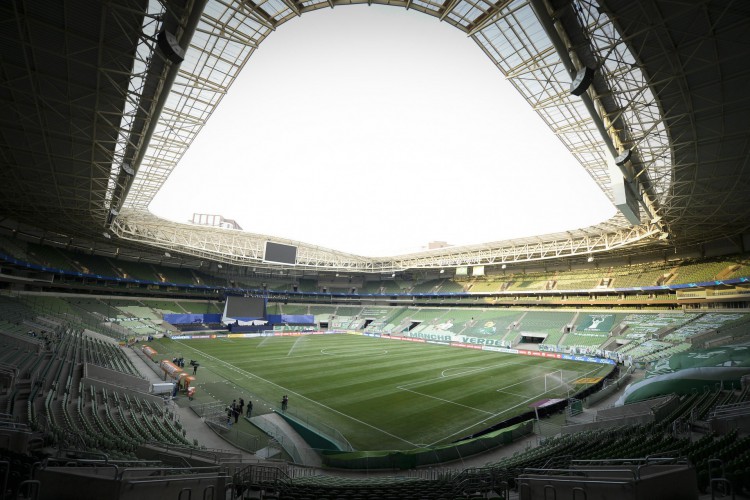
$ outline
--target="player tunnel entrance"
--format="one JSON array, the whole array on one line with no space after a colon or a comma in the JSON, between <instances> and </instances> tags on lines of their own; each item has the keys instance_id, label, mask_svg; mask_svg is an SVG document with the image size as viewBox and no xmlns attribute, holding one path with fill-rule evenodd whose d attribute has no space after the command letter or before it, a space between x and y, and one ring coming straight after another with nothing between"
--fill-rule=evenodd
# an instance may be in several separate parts
<instances>
[{"instance_id":1,"label":"player tunnel entrance","mask_svg":"<svg viewBox=\"0 0 750 500\"><path fill-rule=\"evenodd\" d=\"M545 339L547 338L548 334L544 333L526 332L521 333L521 343L525 343L538 344L544 343Z\"/></svg>"}]
</instances>

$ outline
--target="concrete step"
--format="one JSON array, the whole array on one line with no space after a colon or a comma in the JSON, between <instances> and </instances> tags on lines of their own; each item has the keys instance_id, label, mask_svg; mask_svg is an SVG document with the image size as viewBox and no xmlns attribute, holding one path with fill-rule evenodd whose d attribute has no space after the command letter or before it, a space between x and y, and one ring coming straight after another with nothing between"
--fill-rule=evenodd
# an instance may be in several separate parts
<instances>
[{"instance_id":1,"label":"concrete step","mask_svg":"<svg viewBox=\"0 0 750 500\"><path fill-rule=\"evenodd\" d=\"M268 459L273 457L281 453L281 449L270 447L265 447L255 452L255 455L259 458L264 459Z\"/></svg>"}]
</instances>

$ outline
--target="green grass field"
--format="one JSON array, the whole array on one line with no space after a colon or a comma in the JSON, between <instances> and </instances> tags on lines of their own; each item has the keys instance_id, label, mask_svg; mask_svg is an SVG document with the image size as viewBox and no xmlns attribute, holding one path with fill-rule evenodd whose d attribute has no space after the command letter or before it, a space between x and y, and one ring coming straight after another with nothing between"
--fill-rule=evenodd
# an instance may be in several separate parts
<instances>
[{"instance_id":1,"label":"green grass field","mask_svg":"<svg viewBox=\"0 0 750 500\"><path fill-rule=\"evenodd\" d=\"M529 410L529 404L542 398L565 397L586 386L576 383L577 379L603 377L612 369L610 365L545 359L460 348L350 335L311 335L298 337L176 341L165 339L154 342L153 347L165 358L176 356L198 360L201 364L197 376L198 395L194 404L215 399L227 403L233 399L250 395L257 414L278 408L282 395L289 395L289 412L325 432L330 426L340 431L356 450L412 449L419 446L444 444L481 430L507 418Z\"/></svg>"}]
</instances>

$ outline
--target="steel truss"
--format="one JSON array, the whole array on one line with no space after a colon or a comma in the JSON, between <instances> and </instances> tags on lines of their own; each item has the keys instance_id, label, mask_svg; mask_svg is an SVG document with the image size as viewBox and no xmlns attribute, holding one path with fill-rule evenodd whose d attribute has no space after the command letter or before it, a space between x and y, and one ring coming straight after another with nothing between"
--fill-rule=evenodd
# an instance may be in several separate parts
<instances>
[{"instance_id":1,"label":"steel truss","mask_svg":"<svg viewBox=\"0 0 750 500\"><path fill-rule=\"evenodd\" d=\"M350 271L366 273L393 273L407 270L467 266L509 264L584 255L590 256L622 248L651 242L663 232L658 224L647 224L623 229L596 228L503 242L437 250L387 258L367 258L289 240L273 240L279 242L298 246L296 269L316 271ZM267 236L240 231L170 222L142 211L125 212L111 227L119 239L146 244L170 252L177 252L199 258L220 262L263 269L285 269L289 267L262 262Z\"/></svg>"},{"instance_id":2,"label":"steel truss","mask_svg":"<svg viewBox=\"0 0 750 500\"><path fill-rule=\"evenodd\" d=\"M289 18L320 8L353 3L378 3L415 9L445 20L470 35L544 120L612 201L610 170L612 151L604 139L614 142L617 148L636 148L639 162L630 176L656 201L671 187L671 151L654 97L611 21L590 2L576 3L577 22L589 38L591 51L599 67L599 88L590 91L599 115L593 118L580 99L569 94L571 68L566 68L527 0L506 1L460 0L433 1L345 0L306 1L286 0L237 1L209 0L199 23L130 192L123 211L111 228L120 238L194 256L249 266L274 267L262 264L263 245L267 236L197 227L169 222L148 213L148 206L259 44L274 30ZM381 259L371 259L299 243L297 269L355 270L365 272L392 272L413 268L449 267L529 261L595 253L665 237L664 227L648 222L634 228L620 213L598 226L574 232ZM604 122L609 136L603 139L599 123Z\"/></svg>"},{"instance_id":3,"label":"steel truss","mask_svg":"<svg viewBox=\"0 0 750 500\"><path fill-rule=\"evenodd\" d=\"M3 22L4 48L0 84L3 91L3 113L0 152L3 164L3 214L44 227L55 226L76 234L99 237L112 205L112 194L116 188L124 186L124 179L117 176L126 148L142 140L136 125L144 97L143 81L153 49L144 43L160 23L155 15L144 13L142 0L125 0L87 5L71 2L51 6L29 1L3 2L0 12ZM55 23L58 12L62 15L61 24Z\"/></svg>"},{"instance_id":4,"label":"steel truss","mask_svg":"<svg viewBox=\"0 0 750 500\"><path fill-rule=\"evenodd\" d=\"M119 124L112 122L110 126L117 126L117 134L111 163L109 165L110 173L103 209L117 213L122 203L116 194L125 190L129 174L122 170L122 164L133 164L133 153L145 147L143 130L139 129L137 121L151 118L151 104L145 101L144 91L147 82L150 66L156 50L156 38L162 26L162 20L165 10L160 3L150 2L149 7L152 11L145 13L132 67L127 70L130 76L125 97L125 106L120 117ZM111 8L113 13L123 10L130 12L128 8L112 3ZM99 70L106 75L106 69ZM118 118L110 116L110 120Z\"/></svg>"}]
</instances>

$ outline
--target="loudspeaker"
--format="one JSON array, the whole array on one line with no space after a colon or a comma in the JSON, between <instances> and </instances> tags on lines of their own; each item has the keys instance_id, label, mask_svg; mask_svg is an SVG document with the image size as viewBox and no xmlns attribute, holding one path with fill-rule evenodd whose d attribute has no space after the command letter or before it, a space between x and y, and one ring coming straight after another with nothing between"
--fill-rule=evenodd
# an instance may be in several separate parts
<instances>
[{"instance_id":1,"label":"loudspeaker","mask_svg":"<svg viewBox=\"0 0 750 500\"><path fill-rule=\"evenodd\" d=\"M631 159L632 154L632 150L628 149L626 149L615 158L615 163L616 165L621 167L627 162Z\"/></svg>"},{"instance_id":2,"label":"loudspeaker","mask_svg":"<svg viewBox=\"0 0 750 500\"><path fill-rule=\"evenodd\" d=\"M166 58L175 64L179 64L184 60L185 52L179 44L174 34L165 30L162 30L157 37L158 46Z\"/></svg>"},{"instance_id":3,"label":"loudspeaker","mask_svg":"<svg viewBox=\"0 0 750 500\"><path fill-rule=\"evenodd\" d=\"M577 73L571 84L570 91L571 95L580 96L585 92L592 82L595 74L594 69L587 67L582 67Z\"/></svg>"}]
</instances>

